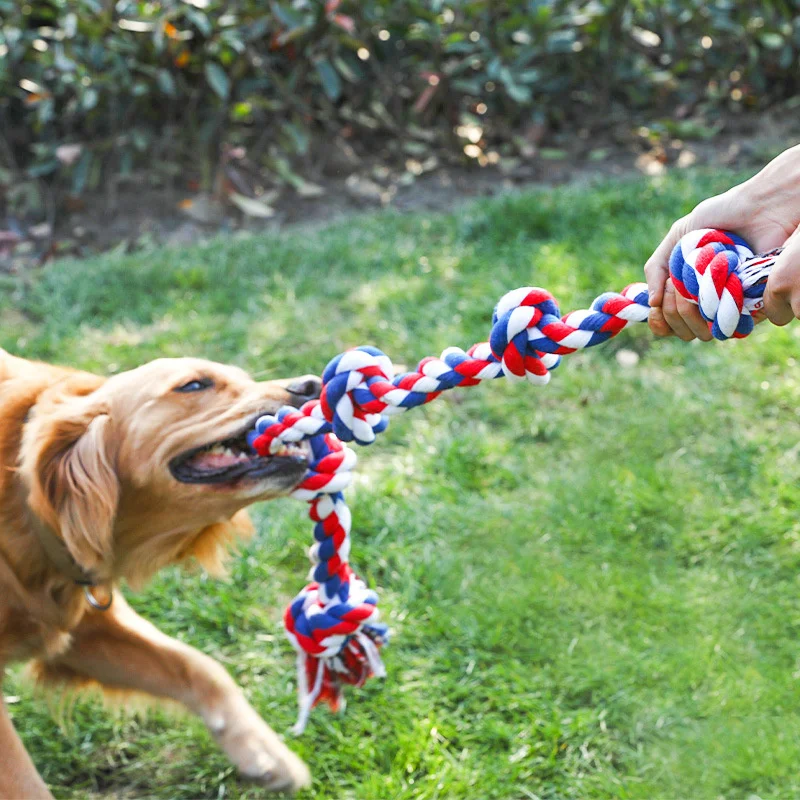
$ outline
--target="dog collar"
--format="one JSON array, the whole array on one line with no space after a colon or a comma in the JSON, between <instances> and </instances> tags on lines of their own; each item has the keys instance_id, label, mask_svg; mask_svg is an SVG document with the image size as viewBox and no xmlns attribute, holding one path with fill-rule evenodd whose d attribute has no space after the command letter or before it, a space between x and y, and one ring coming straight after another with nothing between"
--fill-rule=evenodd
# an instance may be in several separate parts
<instances>
[{"instance_id":1,"label":"dog collar","mask_svg":"<svg viewBox=\"0 0 800 800\"><path fill-rule=\"evenodd\" d=\"M106 589L108 598L99 601L94 592L101 584L93 574L83 569L70 554L64 542L49 529L43 525L37 523L33 526L42 545L49 559L59 571L68 577L77 585L83 588L85 598L88 604L97 611L107 611L113 603L113 590L109 584Z\"/></svg>"},{"instance_id":2,"label":"dog collar","mask_svg":"<svg viewBox=\"0 0 800 800\"><path fill-rule=\"evenodd\" d=\"M78 585L84 587L93 587L99 584L95 575L83 569L70 554L64 541L54 533L46 526L37 521L32 526L46 554L58 571L70 578Z\"/></svg>"}]
</instances>

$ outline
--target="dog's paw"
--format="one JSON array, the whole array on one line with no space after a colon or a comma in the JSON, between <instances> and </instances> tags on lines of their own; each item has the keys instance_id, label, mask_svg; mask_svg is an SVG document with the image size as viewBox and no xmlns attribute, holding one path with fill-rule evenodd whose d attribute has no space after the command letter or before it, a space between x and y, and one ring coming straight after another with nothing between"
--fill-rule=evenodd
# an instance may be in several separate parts
<instances>
[{"instance_id":1,"label":"dog's paw","mask_svg":"<svg viewBox=\"0 0 800 800\"><path fill-rule=\"evenodd\" d=\"M277 755L272 747L267 748L261 743L252 741L245 744L240 753L241 759L237 764L241 775L258 783L270 791L294 793L311 785L311 776L308 768L302 760L287 748Z\"/></svg>"},{"instance_id":2,"label":"dog's paw","mask_svg":"<svg viewBox=\"0 0 800 800\"><path fill-rule=\"evenodd\" d=\"M286 746L277 735L251 708L239 710L233 720L212 730L217 741L238 769L241 775L260 784L271 791L293 793L310 785L311 781L310 773L306 764Z\"/></svg>"}]
</instances>

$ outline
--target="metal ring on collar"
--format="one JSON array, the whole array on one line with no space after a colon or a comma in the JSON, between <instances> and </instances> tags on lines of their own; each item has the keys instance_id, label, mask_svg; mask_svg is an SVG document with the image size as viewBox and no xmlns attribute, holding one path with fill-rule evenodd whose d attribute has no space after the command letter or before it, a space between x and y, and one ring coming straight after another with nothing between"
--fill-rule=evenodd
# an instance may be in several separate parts
<instances>
[{"instance_id":1,"label":"metal ring on collar","mask_svg":"<svg viewBox=\"0 0 800 800\"><path fill-rule=\"evenodd\" d=\"M110 587L108 590L108 600L104 603L99 602L95 597L92 590L96 587L90 586L84 586L84 593L87 601L92 608L99 611L107 611L111 606L113 602L113 591Z\"/></svg>"}]
</instances>

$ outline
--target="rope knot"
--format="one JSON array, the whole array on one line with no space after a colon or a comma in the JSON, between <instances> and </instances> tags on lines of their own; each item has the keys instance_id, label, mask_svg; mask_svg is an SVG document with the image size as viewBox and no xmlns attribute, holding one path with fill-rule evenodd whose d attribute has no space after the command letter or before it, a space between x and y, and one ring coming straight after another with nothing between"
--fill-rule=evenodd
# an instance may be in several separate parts
<instances>
[{"instance_id":1,"label":"rope knot","mask_svg":"<svg viewBox=\"0 0 800 800\"><path fill-rule=\"evenodd\" d=\"M732 233L714 229L701 229L685 235L672 251L669 264L672 281L679 294L697 305L713 336L720 340L746 337L754 328L752 314L763 306L762 298L767 276L774 261L776 251L757 257L742 238Z\"/></svg>"},{"instance_id":2,"label":"rope knot","mask_svg":"<svg viewBox=\"0 0 800 800\"><path fill-rule=\"evenodd\" d=\"M636 283L628 286L621 293L607 292L596 298L589 309L575 311L561 317L557 303L551 294L544 289L526 287L507 293L499 302L494 313L490 344L495 358L501 361L506 376L517 380L525 378L533 384L546 384L550 378L550 371L559 365L561 355L603 343L617 334L629 324L646 320L650 310L646 284Z\"/></svg>"},{"instance_id":3,"label":"rope knot","mask_svg":"<svg viewBox=\"0 0 800 800\"><path fill-rule=\"evenodd\" d=\"M379 349L369 346L362 346L341 354L328 363L323 374L323 388L320 400L320 406L325 419L332 425L333 432L341 441L354 441L363 445L370 444L378 433L384 430L389 422L381 415L391 403L384 397L396 388L391 380L394 370L391 360Z\"/></svg>"},{"instance_id":4,"label":"rope knot","mask_svg":"<svg viewBox=\"0 0 800 800\"><path fill-rule=\"evenodd\" d=\"M550 381L550 370L555 368L560 360L557 354L557 348L552 348L546 332L561 324L559 307L552 295L544 289L533 287L523 287L507 293L500 300L494 310L489 344L494 358L501 362L505 375L512 380L527 380L532 383L542 385Z\"/></svg>"}]
</instances>

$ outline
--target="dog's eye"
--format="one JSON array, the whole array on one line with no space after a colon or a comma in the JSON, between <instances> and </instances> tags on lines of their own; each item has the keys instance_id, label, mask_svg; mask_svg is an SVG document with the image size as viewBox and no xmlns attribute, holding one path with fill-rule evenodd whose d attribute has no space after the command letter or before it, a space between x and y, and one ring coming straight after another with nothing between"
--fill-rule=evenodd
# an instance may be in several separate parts
<instances>
[{"instance_id":1,"label":"dog's eye","mask_svg":"<svg viewBox=\"0 0 800 800\"><path fill-rule=\"evenodd\" d=\"M187 393L202 391L211 387L215 384L211 378L201 378L190 381L185 384L175 388L174 392Z\"/></svg>"}]
</instances>

